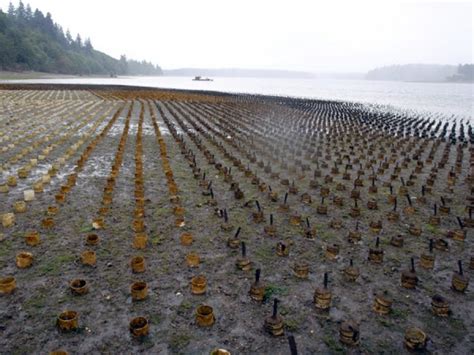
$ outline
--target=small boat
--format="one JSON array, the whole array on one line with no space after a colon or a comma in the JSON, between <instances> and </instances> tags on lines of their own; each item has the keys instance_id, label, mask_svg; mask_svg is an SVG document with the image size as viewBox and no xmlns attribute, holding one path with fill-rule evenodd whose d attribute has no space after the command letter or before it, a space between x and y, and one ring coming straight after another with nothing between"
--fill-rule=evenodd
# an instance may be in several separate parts
<instances>
[{"instance_id":1,"label":"small boat","mask_svg":"<svg viewBox=\"0 0 474 355\"><path fill-rule=\"evenodd\" d=\"M194 79L191 80L196 81L213 81L213 79L208 78L204 78L200 76L195 76Z\"/></svg>"}]
</instances>

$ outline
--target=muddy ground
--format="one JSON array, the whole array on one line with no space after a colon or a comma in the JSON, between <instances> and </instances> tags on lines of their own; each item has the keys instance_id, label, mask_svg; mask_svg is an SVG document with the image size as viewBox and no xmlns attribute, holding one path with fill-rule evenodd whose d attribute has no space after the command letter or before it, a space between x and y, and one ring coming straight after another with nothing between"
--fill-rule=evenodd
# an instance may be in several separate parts
<instances>
[{"instance_id":1,"label":"muddy ground","mask_svg":"<svg viewBox=\"0 0 474 355\"><path fill-rule=\"evenodd\" d=\"M331 146L331 158L320 157L318 164L302 156L287 158L289 167L282 166L270 140L264 142L254 163L244 154L249 137L241 134L257 131L263 135L286 134L295 141L311 132L292 123L302 117L324 117L328 112L312 111L288 101L283 103L232 96L227 97L203 95L201 100L176 98L172 95L140 100L139 90L126 102L101 91L33 90L0 90L0 129L8 136L13 130L21 135L44 124L47 129L0 154L2 164L49 132L59 128L71 129L81 122L88 122L62 142L22 180L7 193L0 194L0 213L10 212L14 202L22 199L24 189L29 188L68 148L97 123L93 133L84 137L84 144L60 167L59 171L27 207L27 211L16 215L15 226L1 227L0 256L0 277L15 276L17 287L12 295L0 295L0 353L24 354L45 353L62 348L70 353L160 353L206 354L217 348L224 348L234 354L289 354L287 335L294 335L299 353L405 353L404 334L407 327L416 326L428 334L427 352L466 354L474 352L474 299L471 285L462 293L451 290L451 279L459 260L463 261L465 275L472 278L474 271L468 267L473 254L472 232L469 228L464 242L446 238L446 231L459 228L455 216L466 218L466 198L471 192L467 178L469 174L469 145L464 148L462 168L451 191L446 185L446 176L456 159L456 145L449 152L448 164L441 170L426 204L417 203L423 183L429 176L431 165L426 164L408 189L417 212L407 216L402 211L408 205L404 195L397 197L401 220L391 223L386 216L393 206L387 202L391 169L377 175L378 193L368 194L370 169L366 168L359 203L361 217L351 218L353 181L342 180L340 172L334 175L334 182L324 185L324 176L330 175L338 146ZM144 111L142 130L147 247L143 251L132 248L133 237L136 138L141 107ZM94 231L91 225L102 203L103 192L124 130L129 108L130 122L121 165L113 191L113 201L105 218L105 228ZM64 203L55 203L55 196L87 146L106 126L116 112L121 114L93 149ZM184 214L184 225L177 226L162 157L153 124L155 116L165 145ZM208 189L201 185L175 136L169 131L173 126L195 157L196 165L211 183L217 206L209 205ZM235 265L240 252L229 248L226 243L239 226L253 267L251 271L240 271ZM264 331L264 319L272 314L272 300L279 298L279 313L283 319L285 336L275 337ZM430 238L447 240L449 251L434 250L435 268L429 271L418 266L420 255L428 252L428 242ZM220 146L278 192L278 201L273 203L242 169L238 169ZM344 346L339 339L339 325L345 320L352 320L359 325L360 343L353 347ZM313 302L315 289L322 286L325 271L329 277L328 288L332 294L331 309L326 313L317 311ZM202 150L207 149L222 166L232 167L232 176L244 194L243 199L236 199L223 173L208 161ZM64 310L73 310L79 313L79 329L68 333L58 331L57 317ZM327 199L328 215L317 214L317 207L321 204L320 187L310 188L313 172L319 165L322 173L317 182L331 189ZM204 329L196 324L195 311L200 304L212 305L216 320L213 326ZM1 183L48 145L48 140L15 162L3 167ZM387 315L378 315L372 310L375 294L384 291L393 299L392 312ZM410 267L410 256L415 259L418 284L414 291L400 286L400 273ZM149 335L138 340L129 333L129 321L139 315L149 320ZM265 285L265 303L253 301L248 294L257 268L261 268L261 280ZM431 312L431 298L438 293L448 300L452 314L444 319ZM440 204L440 196L448 199L450 214L442 215L439 227L428 224L434 202ZM145 301L131 301L130 286L136 280L147 281L149 294ZM192 295L189 280L198 273L207 277L207 292L203 295ZM81 296L72 295L68 282L78 278L86 279L90 286L89 292ZM367 260L369 248L374 248L377 235L384 253L383 264L373 264ZM48 230L41 225L47 208L55 204L59 206L54 228ZM32 267L20 270L15 264L15 256L22 251L34 253ZM289 187L279 182L283 177L295 182L298 192L288 196L289 213L279 208ZM342 273L350 258L361 271L356 282L346 281ZM132 272L129 259L140 254L146 259L146 271L140 275ZM296 278L292 270L295 261L307 261L310 270L308 279ZM97 252L96 267L81 265L80 254L88 248ZM31 230L39 231L42 243L34 247L26 245L24 235ZM190 251L198 253L202 261L198 268L188 268L185 258ZM348 231L354 230L358 221L363 240L355 244L347 242ZM326 246L337 243L341 249L335 261L325 257ZM255 200L259 201L266 219L263 223L254 223ZM272 213L278 236L268 237L263 233ZM316 237L310 240L303 235L306 216L316 231ZM223 218L216 213L215 208L228 210L230 231L222 230ZM279 257L274 250L280 240L290 247L289 256ZM101 239L96 247L85 246L85 236L95 232ZM233 133L225 123L241 120L250 124ZM272 178L258 163L261 159L270 164L280 178ZM182 232L190 232L195 237L191 246L180 245ZM369 221L382 220L383 228L378 235L369 230ZM292 171L293 159L301 159L310 169ZM420 237L412 236L407 230L411 222L423 229ZM390 238L404 234L404 247L391 246ZM419 161L425 161L435 140L428 141ZM401 173L405 180L417 163L413 159ZM303 218L299 225L289 224L290 215L297 213ZM344 197L344 207L335 206L331 200L334 195ZM368 210L366 205L369 198L377 199L378 210ZM433 160L440 160L447 142L441 142ZM310 193L313 202L306 204L300 201L303 192ZM329 226L332 220L343 221L340 230ZM288 123L287 127L272 127L271 120ZM189 132L200 139L201 147L197 146ZM396 194L401 183L397 180L392 182ZM383 146L384 135L377 143L376 151ZM336 190L337 182L345 186L345 191Z\"/></svg>"}]
</instances>

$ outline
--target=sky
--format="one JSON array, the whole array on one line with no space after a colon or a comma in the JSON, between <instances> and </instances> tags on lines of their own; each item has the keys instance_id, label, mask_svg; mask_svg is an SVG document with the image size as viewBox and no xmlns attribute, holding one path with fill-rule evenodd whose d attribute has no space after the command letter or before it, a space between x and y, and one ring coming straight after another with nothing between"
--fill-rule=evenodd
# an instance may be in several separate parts
<instances>
[{"instance_id":1,"label":"sky","mask_svg":"<svg viewBox=\"0 0 474 355\"><path fill-rule=\"evenodd\" d=\"M237 1L201 0L24 0L34 8L38 8L44 13L51 12L53 19L74 35L79 32L83 39L89 36L95 48L117 58L124 53L129 58L151 61L165 69L189 67L198 68L248 68L298 70L314 72L365 72L376 67L395 64L421 63L446 64L473 63L473 33L474 1L376 0L372 1L340 0L243 0ZM0 0L0 9L7 10L9 0Z\"/></svg>"}]
</instances>

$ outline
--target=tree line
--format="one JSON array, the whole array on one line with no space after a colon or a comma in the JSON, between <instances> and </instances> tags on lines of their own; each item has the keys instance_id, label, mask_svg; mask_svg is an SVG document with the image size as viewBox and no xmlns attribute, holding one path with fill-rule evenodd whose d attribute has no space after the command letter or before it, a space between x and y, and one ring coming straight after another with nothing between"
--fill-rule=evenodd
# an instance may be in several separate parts
<instances>
[{"instance_id":1,"label":"tree line","mask_svg":"<svg viewBox=\"0 0 474 355\"><path fill-rule=\"evenodd\" d=\"M407 64L403 65L394 65L377 68L368 72L365 79L374 80L412 81L440 82L449 81L473 81L474 77L474 65L472 64L447 65L425 64Z\"/></svg>"},{"instance_id":2,"label":"tree line","mask_svg":"<svg viewBox=\"0 0 474 355\"><path fill-rule=\"evenodd\" d=\"M457 73L450 77L448 77L448 81L470 82L474 82L474 64L461 64L459 65L458 66Z\"/></svg>"},{"instance_id":3,"label":"tree line","mask_svg":"<svg viewBox=\"0 0 474 355\"><path fill-rule=\"evenodd\" d=\"M146 61L127 60L125 54L118 60L94 49L90 39L83 39L79 33L73 38L69 30L64 31L62 27L53 21L52 16L49 12L45 15L37 8L34 12L29 4L25 5L21 0L16 8L11 2L6 13L0 8L0 70L21 71L38 71L52 73L82 75L100 74L104 75L162 75L162 69L158 66Z\"/></svg>"}]
</instances>

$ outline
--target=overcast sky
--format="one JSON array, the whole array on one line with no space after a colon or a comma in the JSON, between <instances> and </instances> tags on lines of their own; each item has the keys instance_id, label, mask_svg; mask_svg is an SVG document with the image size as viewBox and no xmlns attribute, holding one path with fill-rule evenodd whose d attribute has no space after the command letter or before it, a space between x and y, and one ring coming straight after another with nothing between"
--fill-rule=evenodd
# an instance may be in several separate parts
<instances>
[{"instance_id":1,"label":"overcast sky","mask_svg":"<svg viewBox=\"0 0 474 355\"><path fill-rule=\"evenodd\" d=\"M186 67L227 68L231 67L300 70L320 72L355 72L366 71L378 66L394 64L421 63L455 64L473 62L473 1L437 1L411 0L342 1L290 0L242 0L238 1L206 0L32 0L23 2L44 12L51 12L54 20L74 35L78 32L84 37L90 37L95 48L115 57L125 54L130 58L151 60L165 69ZM0 7L6 12L9 0L0 0Z\"/></svg>"}]
</instances>

